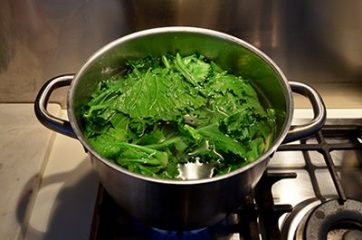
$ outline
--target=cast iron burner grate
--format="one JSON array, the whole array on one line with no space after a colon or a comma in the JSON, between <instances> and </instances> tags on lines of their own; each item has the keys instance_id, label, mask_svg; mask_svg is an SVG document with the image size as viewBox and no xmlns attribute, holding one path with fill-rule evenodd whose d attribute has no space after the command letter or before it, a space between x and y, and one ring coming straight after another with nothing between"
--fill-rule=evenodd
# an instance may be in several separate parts
<instances>
[{"instance_id":1,"label":"cast iron burner grate","mask_svg":"<svg viewBox=\"0 0 362 240\"><path fill-rule=\"evenodd\" d=\"M338 194L340 203L346 201L346 197L342 186L338 176L336 167L333 161L331 151L348 150L362 150L362 126L356 125L326 125L318 132L313 136L301 140L300 143L281 145L278 149L278 151L301 151L306 162L305 168L311 178L312 184L317 198L325 202L326 198L323 195L318 187L315 165L311 161L310 151L316 151L322 154ZM283 168L287 170L288 166ZM337 140L342 139L344 140Z\"/></svg>"},{"instance_id":2,"label":"cast iron burner grate","mask_svg":"<svg viewBox=\"0 0 362 240\"><path fill-rule=\"evenodd\" d=\"M307 240L332 239L362 239L362 203L360 198L355 200L347 197L340 178L341 172L346 171L340 166L336 167L333 156L333 152L354 150L357 156L355 160L358 166L353 170L357 170L359 177L362 167L362 126L358 125L335 125L333 126L326 126L313 137L306 139L302 139L300 144L291 144L280 146L279 151L291 151L296 150L301 151L306 162L304 169L307 171L312 183L313 189L316 197L308 199L298 204L289 215L287 215L281 230L282 234L282 239ZM337 193L337 197L326 196L322 194L317 175L318 166L312 163L313 160L310 154L311 151L316 151L322 155ZM359 192L362 186L353 188ZM347 172L352 169L347 167ZM350 180L347 184L352 184Z\"/></svg>"},{"instance_id":3,"label":"cast iron burner grate","mask_svg":"<svg viewBox=\"0 0 362 240\"><path fill-rule=\"evenodd\" d=\"M115 239L120 240L124 239L133 240L145 239L154 240L170 239L181 240L203 240L226 239L260 239L259 234L266 237L262 239L280 239L280 232L278 226L278 220L281 215L292 210L292 205L274 205L271 190L271 186L276 182L282 179L297 177L295 173L270 173L266 172L255 188L253 196L247 196L241 207L221 222L213 226L201 229L190 231L167 231L152 228L131 217L121 209L117 205L100 184L95 213L93 219L91 239Z\"/></svg>"},{"instance_id":4,"label":"cast iron burner grate","mask_svg":"<svg viewBox=\"0 0 362 240\"><path fill-rule=\"evenodd\" d=\"M287 167L277 168L270 167L255 188L253 194L246 197L240 208L216 225L193 231L180 232L157 230L145 225L129 216L114 202L101 185L99 189L92 226L91 239L115 239L119 240L126 239L130 240L147 239L189 239L193 240L201 239L205 240L210 239L236 240L241 239L261 239L272 240L285 239L285 228L281 231L278 224L282 215L293 216L293 212L298 208L299 204L293 209L292 205L286 204L274 204L272 189L273 184L283 179L292 179L297 177L298 168L285 166ZM349 201L346 196L338 175L340 169L335 167L333 160L332 151L341 150L357 150L361 154L362 146L362 127L358 125L344 126L346 125L327 125L320 131L314 135L299 142L280 146L277 152L294 151L298 151L302 152L305 163L301 168L308 173L316 198L321 204L330 201L330 197L323 195L319 187L316 173L318 168L312 163L313 159L309 153L312 151L316 151L322 154L327 168L333 181L338 196L333 196L339 204ZM314 201L314 199L307 199L306 202ZM299 202L303 203L303 199Z\"/></svg>"}]
</instances>

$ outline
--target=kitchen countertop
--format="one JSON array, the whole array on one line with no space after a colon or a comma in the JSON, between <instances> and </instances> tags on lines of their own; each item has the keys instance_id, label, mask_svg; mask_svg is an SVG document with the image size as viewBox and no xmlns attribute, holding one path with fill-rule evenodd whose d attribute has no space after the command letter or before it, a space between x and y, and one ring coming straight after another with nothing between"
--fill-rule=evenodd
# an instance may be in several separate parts
<instances>
[{"instance_id":1,"label":"kitchen countertop","mask_svg":"<svg viewBox=\"0 0 362 240\"><path fill-rule=\"evenodd\" d=\"M13 239L20 235L24 229L23 225L27 220L29 216L28 208L30 209L37 191L49 152L48 146L54 141L55 134L43 127L37 120L34 114L32 104L0 104L0 187L1 191L0 204L0 215L1 219L0 230L0 239ZM58 105L53 104L49 106L49 110L55 113L59 113L60 109Z\"/></svg>"},{"instance_id":2,"label":"kitchen countertop","mask_svg":"<svg viewBox=\"0 0 362 240\"><path fill-rule=\"evenodd\" d=\"M55 240L59 239L76 240L89 239L90 229L92 218L98 187L98 182L96 173L92 171L90 160L81 145L77 140L64 136L60 134L56 134L48 160L39 189L26 230L25 239L37 240L44 239Z\"/></svg>"},{"instance_id":3,"label":"kitchen countertop","mask_svg":"<svg viewBox=\"0 0 362 240\"><path fill-rule=\"evenodd\" d=\"M53 132L41 125L34 115L33 104L0 104L0 188L2 194L0 200L0 239L68 239L88 239L89 235L91 216L94 205L98 182L96 175L91 169L91 164L81 145L78 141ZM58 104L49 104L48 110L58 116L66 116ZM65 237L65 229L69 237Z\"/></svg>"}]
</instances>

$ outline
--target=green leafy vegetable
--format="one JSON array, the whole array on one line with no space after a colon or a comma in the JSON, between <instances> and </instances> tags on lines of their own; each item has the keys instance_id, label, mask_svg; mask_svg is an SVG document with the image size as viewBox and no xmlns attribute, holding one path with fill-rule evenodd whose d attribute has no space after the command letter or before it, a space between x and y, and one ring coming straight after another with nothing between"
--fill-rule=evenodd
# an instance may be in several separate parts
<instances>
[{"instance_id":1,"label":"green leafy vegetable","mask_svg":"<svg viewBox=\"0 0 362 240\"><path fill-rule=\"evenodd\" d=\"M84 106L82 116L85 135L92 146L100 155L129 170L143 175L162 178L177 179L179 175L179 165L189 162L211 163L214 168L214 175L221 175L234 170L256 159L266 151L273 139L275 128L275 111L271 109L264 109L260 103L256 92L249 82L241 77L233 75L223 70L215 63L202 56L192 55L183 57L179 54L163 56L159 58L149 57L143 59L128 61L126 73L105 81L100 82L88 103Z\"/></svg>"}]
</instances>

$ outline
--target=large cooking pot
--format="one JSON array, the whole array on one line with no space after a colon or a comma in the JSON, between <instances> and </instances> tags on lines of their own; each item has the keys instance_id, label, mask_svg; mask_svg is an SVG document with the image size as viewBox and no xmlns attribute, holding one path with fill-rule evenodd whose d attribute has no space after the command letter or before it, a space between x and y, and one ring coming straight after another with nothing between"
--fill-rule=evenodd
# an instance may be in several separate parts
<instances>
[{"instance_id":1,"label":"large cooking pot","mask_svg":"<svg viewBox=\"0 0 362 240\"><path fill-rule=\"evenodd\" d=\"M58 132L78 139L89 153L94 169L98 173L101 183L118 204L133 216L152 226L163 229L194 229L217 223L238 207L245 196L250 193L266 169L270 157L283 142L288 142L305 137L320 129L324 123L326 115L324 104L318 93L310 87L304 84L295 82L288 82L285 76L273 61L258 49L239 39L226 34L205 29L186 27L167 27L147 30L131 34L116 40L103 47L91 56L76 75L64 75L53 78L44 84L36 99L35 106L35 113L40 122L49 128ZM285 115L279 114L276 122L277 134L268 151L255 161L237 170L225 175L211 178L185 181L158 179L144 176L130 172L125 169L110 162L95 152L82 133L81 108L89 99L98 82L107 79L114 74L123 70L125 61L131 58L141 58L149 55L158 56L169 53L185 55L197 52L214 61L231 72L252 79L252 83L258 91L260 99L264 104L285 112ZM306 125L291 127L293 111L292 90L308 97L312 104L314 112L314 119ZM55 117L48 113L46 109L50 95L55 88L70 85L68 96L68 112L69 122Z\"/></svg>"}]
</instances>

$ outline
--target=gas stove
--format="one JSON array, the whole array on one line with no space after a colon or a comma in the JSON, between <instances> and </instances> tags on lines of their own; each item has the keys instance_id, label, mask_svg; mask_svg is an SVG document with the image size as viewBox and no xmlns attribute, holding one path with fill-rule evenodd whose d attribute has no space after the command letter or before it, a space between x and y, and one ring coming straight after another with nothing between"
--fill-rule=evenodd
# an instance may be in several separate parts
<instances>
[{"instance_id":1,"label":"gas stove","mask_svg":"<svg viewBox=\"0 0 362 240\"><path fill-rule=\"evenodd\" d=\"M201 229L182 232L161 230L150 227L129 216L124 210L120 209L100 184L98 191L92 222L90 238L95 239L201 239L222 239L226 240L253 239L362 239L362 119L335 119L328 120L326 125L313 136L289 144L281 145L271 159L266 172L252 193L241 203L239 208L218 224Z\"/></svg>"}]
</instances>

